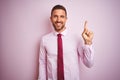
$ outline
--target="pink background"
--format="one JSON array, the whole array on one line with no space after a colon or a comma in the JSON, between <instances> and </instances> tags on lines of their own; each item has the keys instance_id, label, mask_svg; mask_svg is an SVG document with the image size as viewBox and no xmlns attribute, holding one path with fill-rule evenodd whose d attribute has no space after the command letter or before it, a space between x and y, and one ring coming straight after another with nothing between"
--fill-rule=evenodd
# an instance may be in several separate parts
<instances>
[{"instance_id":1,"label":"pink background","mask_svg":"<svg viewBox=\"0 0 120 80\"><path fill-rule=\"evenodd\" d=\"M0 80L36 80L38 75L38 63L39 43L41 36L51 31L52 26L51 25L49 17L50 17L50 12L52 7L57 4L61 4L65 6L67 8L68 14L68 20L66 25L71 31L72 32L78 34L76 35L81 35L81 34L83 30L83 25L85 20L88 20L88 28L92 30L94 33L94 40L95 54L94 65L91 69L87 68L82 64L81 65L81 80L120 80L120 61L119 63L120 55L120 40L119 36L120 32L119 33L120 27L120 1L118 0L13 0L1 0L0 3Z\"/></svg>"}]
</instances>

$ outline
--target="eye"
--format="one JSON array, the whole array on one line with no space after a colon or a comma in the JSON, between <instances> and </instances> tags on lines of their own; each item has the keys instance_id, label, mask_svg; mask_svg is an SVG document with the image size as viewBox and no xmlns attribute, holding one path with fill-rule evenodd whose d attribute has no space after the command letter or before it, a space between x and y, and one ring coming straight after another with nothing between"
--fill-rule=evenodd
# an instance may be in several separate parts
<instances>
[{"instance_id":1,"label":"eye","mask_svg":"<svg viewBox=\"0 0 120 80\"><path fill-rule=\"evenodd\" d=\"M61 15L61 18L65 18L65 16Z\"/></svg>"},{"instance_id":2,"label":"eye","mask_svg":"<svg viewBox=\"0 0 120 80\"><path fill-rule=\"evenodd\" d=\"M56 18L59 16L55 15L52 17Z\"/></svg>"}]
</instances>

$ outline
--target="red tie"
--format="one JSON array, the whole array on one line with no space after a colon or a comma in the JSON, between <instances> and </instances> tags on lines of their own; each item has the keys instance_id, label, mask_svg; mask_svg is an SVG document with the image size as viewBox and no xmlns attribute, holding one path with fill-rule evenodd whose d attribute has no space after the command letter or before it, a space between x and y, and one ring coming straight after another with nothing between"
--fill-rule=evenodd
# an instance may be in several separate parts
<instances>
[{"instance_id":1,"label":"red tie","mask_svg":"<svg viewBox=\"0 0 120 80\"><path fill-rule=\"evenodd\" d=\"M62 44L62 40L61 36L63 35L59 34L57 35L58 37L58 41L57 39L58 43L58 56L57 60L58 58L57 63L57 76L58 80L64 80L64 71L63 58L63 51Z\"/></svg>"}]
</instances>

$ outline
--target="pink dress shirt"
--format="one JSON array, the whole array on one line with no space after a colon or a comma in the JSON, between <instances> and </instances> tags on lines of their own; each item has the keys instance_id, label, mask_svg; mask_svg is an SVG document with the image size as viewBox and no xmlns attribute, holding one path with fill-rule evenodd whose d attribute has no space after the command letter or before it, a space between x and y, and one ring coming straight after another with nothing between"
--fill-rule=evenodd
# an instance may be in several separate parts
<instances>
[{"instance_id":1,"label":"pink dress shirt","mask_svg":"<svg viewBox=\"0 0 120 80\"><path fill-rule=\"evenodd\" d=\"M60 34L64 35L62 36L63 44L63 50L64 66L64 74L65 80L80 80L80 68L79 70L80 66L79 67L80 63L80 60L82 60L82 61L87 67L91 67L93 65L93 61L94 51L92 47L92 45L84 45L81 39L79 38L81 37L78 37L72 34L68 34L68 33L67 29ZM40 45L39 62L39 75L38 80L57 80L57 34L59 33L55 32L52 32L42 37Z\"/></svg>"}]
</instances>

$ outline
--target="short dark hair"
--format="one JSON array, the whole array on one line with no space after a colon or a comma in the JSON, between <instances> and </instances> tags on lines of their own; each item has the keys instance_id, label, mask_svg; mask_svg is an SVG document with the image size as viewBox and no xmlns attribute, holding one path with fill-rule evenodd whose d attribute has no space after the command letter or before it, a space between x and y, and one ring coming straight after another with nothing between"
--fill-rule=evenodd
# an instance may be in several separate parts
<instances>
[{"instance_id":1,"label":"short dark hair","mask_svg":"<svg viewBox=\"0 0 120 80\"><path fill-rule=\"evenodd\" d=\"M67 16L67 12L65 7L61 5L56 5L52 8L51 13L52 16L53 11L57 9L61 9L65 11L66 16Z\"/></svg>"}]
</instances>

